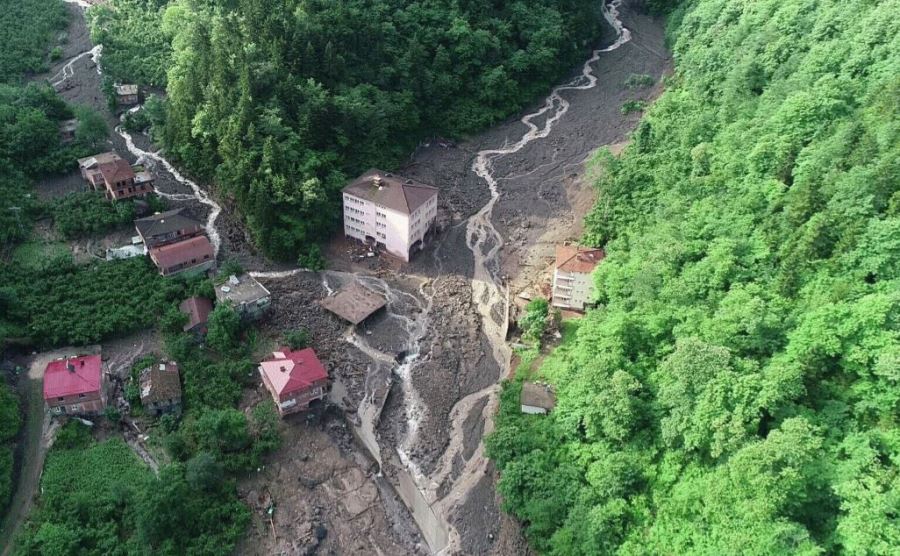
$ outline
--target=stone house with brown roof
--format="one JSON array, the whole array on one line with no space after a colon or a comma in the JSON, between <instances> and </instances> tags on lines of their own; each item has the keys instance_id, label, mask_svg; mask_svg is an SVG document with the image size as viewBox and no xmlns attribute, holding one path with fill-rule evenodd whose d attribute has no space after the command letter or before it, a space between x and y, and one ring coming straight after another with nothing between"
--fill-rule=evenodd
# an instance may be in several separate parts
<instances>
[{"instance_id":1,"label":"stone house with brown roof","mask_svg":"<svg viewBox=\"0 0 900 556\"><path fill-rule=\"evenodd\" d=\"M179 370L177 364L173 362L161 362L142 370L139 374L141 403L146 412L156 415L167 413L181 413L182 393Z\"/></svg>"},{"instance_id":2,"label":"stone house with brown roof","mask_svg":"<svg viewBox=\"0 0 900 556\"><path fill-rule=\"evenodd\" d=\"M213 246L205 235L195 237L174 243L158 246L150 249L149 254L152 261L163 276L169 276L185 272L203 272L215 266L215 255Z\"/></svg>"},{"instance_id":3,"label":"stone house with brown roof","mask_svg":"<svg viewBox=\"0 0 900 556\"><path fill-rule=\"evenodd\" d=\"M80 159L78 161L82 177L96 190L103 190L107 199L116 200L147 195L153 191L153 177L147 172L142 170L137 174L131 165L114 152L107 152Z\"/></svg>"}]
</instances>

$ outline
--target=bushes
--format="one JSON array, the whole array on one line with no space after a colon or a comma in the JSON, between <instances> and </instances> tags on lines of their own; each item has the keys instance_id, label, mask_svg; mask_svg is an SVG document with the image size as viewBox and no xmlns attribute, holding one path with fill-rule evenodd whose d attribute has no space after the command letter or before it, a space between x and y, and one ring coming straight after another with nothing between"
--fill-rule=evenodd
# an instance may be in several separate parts
<instances>
[{"instance_id":1,"label":"bushes","mask_svg":"<svg viewBox=\"0 0 900 556\"><path fill-rule=\"evenodd\" d=\"M540 345L541 339L546 331L550 319L549 302L543 298L536 298L528 303L525 309L525 313L519 322L519 326L522 331L522 339L527 342L534 343Z\"/></svg>"},{"instance_id":2,"label":"bushes","mask_svg":"<svg viewBox=\"0 0 900 556\"><path fill-rule=\"evenodd\" d=\"M13 451L13 439L17 434L21 425L21 415L19 409L19 400L13 391L0 379L0 510L5 509L12 491Z\"/></svg>"},{"instance_id":3,"label":"bushes","mask_svg":"<svg viewBox=\"0 0 900 556\"><path fill-rule=\"evenodd\" d=\"M82 267L64 266L37 272L5 267L0 268L1 291L8 291L6 319L22 326L34 342L44 345L84 344L127 333L154 325L159 316L184 295L184 285L178 281L166 279L160 276L147 258L135 258L126 260L95 263Z\"/></svg>"},{"instance_id":4,"label":"bushes","mask_svg":"<svg viewBox=\"0 0 900 556\"><path fill-rule=\"evenodd\" d=\"M646 102L639 100L629 100L624 103L620 111L624 114L629 114L635 112L640 112L644 110L646 106Z\"/></svg>"},{"instance_id":5,"label":"bushes","mask_svg":"<svg viewBox=\"0 0 900 556\"><path fill-rule=\"evenodd\" d=\"M4 45L0 53L0 83L18 81L23 74L40 72L46 69L46 61L47 45L54 31L65 29L67 18L67 13L61 0L18 0L7 5L0 15L0 44Z\"/></svg>"},{"instance_id":6,"label":"bushes","mask_svg":"<svg viewBox=\"0 0 900 556\"><path fill-rule=\"evenodd\" d=\"M309 346L309 332L305 329L297 329L295 330L289 331L284 334L284 341L291 350L303 349Z\"/></svg>"},{"instance_id":7,"label":"bushes","mask_svg":"<svg viewBox=\"0 0 900 556\"><path fill-rule=\"evenodd\" d=\"M624 83L624 86L629 89L643 89L651 86L655 83L655 79L652 76L644 74L631 74Z\"/></svg>"},{"instance_id":8,"label":"bushes","mask_svg":"<svg viewBox=\"0 0 900 556\"><path fill-rule=\"evenodd\" d=\"M17 544L17 553L25 555L50 554L216 554L230 551L249 522L249 512L239 501L228 483L217 482L202 488L189 482L183 465L163 466L157 479L120 439L113 439L94 444L88 433L87 440L81 439L77 444L55 445L48 455L41 483L41 493L38 504ZM192 478L196 479L197 465L192 465Z\"/></svg>"},{"instance_id":9,"label":"bushes","mask_svg":"<svg viewBox=\"0 0 900 556\"><path fill-rule=\"evenodd\" d=\"M9 502L12 491L12 480L14 460L13 455L13 445L5 443L0 445L0 510L4 510Z\"/></svg>"},{"instance_id":10,"label":"bushes","mask_svg":"<svg viewBox=\"0 0 900 556\"><path fill-rule=\"evenodd\" d=\"M94 191L71 193L55 201L51 206L51 211L57 230L67 239L79 237L108 231L117 227L131 224L135 217L134 202L127 200L112 202L106 199L102 193Z\"/></svg>"},{"instance_id":11,"label":"bushes","mask_svg":"<svg viewBox=\"0 0 900 556\"><path fill-rule=\"evenodd\" d=\"M207 343L214 349L223 353L231 353L240 347L240 317L234 309L227 303L219 303L210 314L208 318L208 324Z\"/></svg>"}]
</instances>

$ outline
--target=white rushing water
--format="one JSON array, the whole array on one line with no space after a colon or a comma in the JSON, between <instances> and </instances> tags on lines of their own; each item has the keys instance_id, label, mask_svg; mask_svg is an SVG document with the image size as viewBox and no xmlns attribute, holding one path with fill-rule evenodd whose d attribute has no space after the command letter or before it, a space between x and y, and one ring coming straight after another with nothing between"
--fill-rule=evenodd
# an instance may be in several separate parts
<instances>
[{"instance_id":1,"label":"white rushing water","mask_svg":"<svg viewBox=\"0 0 900 556\"><path fill-rule=\"evenodd\" d=\"M176 181L191 188L193 196L182 194L174 194L163 192L156 188L156 194L164 198L180 201L193 199L211 208L205 223L205 230L214 249L214 253L218 254L221 244L221 237L215 225L217 219L221 211L221 207L208 193L195 182L185 177L166 159L157 152L146 151L136 146L131 135L120 125L116 127L116 131L125 141L127 149L140 161L153 161L163 166L172 177ZM128 112L135 112L141 109L140 105L133 108Z\"/></svg>"},{"instance_id":2,"label":"white rushing water","mask_svg":"<svg viewBox=\"0 0 900 556\"><path fill-rule=\"evenodd\" d=\"M391 356L374 348L354 330L348 330L345 340L367 354L375 365L392 365L401 380L406 416L406 434L395 450L401 462L409 471L412 481L401 475L400 493L409 506L434 551L453 553L460 551L460 535L449 523L450 513L462 503L486 471L487 462L482 441L442 499L436 498L439 485L451 476L454 459L462 453L463 425L475 404L486 395L488 400L482 413L485 435L493 429L493 418L498 402L499 385L495 384L460 399L451 410L450 441L430 477L426 476L409 456L410 449L415 445L420 423L427 410L412 383L412 371L424 361L420 356L421 344L428 329L435 289L434 284L424 281L417 296L392 287L382 279L369 276L354 276L358 281L386 296L388 317L399 321L406 335L402 345L407 356L398 366ZM603 53L613 51L629 41L632 36L619 19L620 0L602 6L603 16L616 32L616 40L606 48L595 50L575 79L552 90L539 109L520 118L527 130L517 142L478 152L470 169L488 185L490 200L466 222L466 243L474 258L472 296L501 374L507 369L511 353L505 341L508 325L508 287L501 281L499 255L505 241L491 222L493 209L501 194L493 164L500 158L518 152L530 143L547 137L570 107L561 92L592 89L598 82L592 66ZM204 227L217 254L221 247L221 237L215 225L222 208L200 185L185 177L158 152L145 151L135 145L132 136L119 125L116 129L131 153L140 160L158 163L178 182L189 187L192 194L157 192L161 197L177 201L195 200L211 208ZM369 441L375 443L373 454L381 463L381 453L373 434L381 409L374 410L367 376L366 398L360 406L360 414L365 416L362 428ZM50 81L56 87L74 75L74 64L86 56L91 55L99 74L102 46L98 45L69 60ZM283 279L308 270L299 268L283 271L250 271L256 278ZM322 273L322 284L330 296L333 292L328 276L346 279L349 275L329 271ZM436 269L442 271L438 245L434 253ZM91 5L82 0L63 0L87 8ZM544 116L541 126L533 122ZM137 105L131 112L142 109Z\"/></svg>"},{"instance_id":3,"label":"white rushing water","mask_svg":"<svg viewBox=\"0 0 900 556\"><path fill-rule=\"evenodd\" d=\"M49 80L52 86L56 88L60 86L68 79L74 76L74 64L79 60L89 55L96 66L98 75L101 73L99 62L102 51L102 45L97 45L89 50L80 53L67 61L61 69L53 76Z\"/></svg>"},{"instance_id":4,"label":"white rushing water","mask_svg":"<svg viewBox=\"0 0 900 556\"><path fill-rule=\"evenodd\" d=\"M568 111L570 104L561 94L566 91L587 90L596 86L598 80L591 65L604 53L615 50L631 40L631 34L618 17L622 0L615 0L602 6L603 16L616 32L616 39L611 45L594 51L589 59L583 64L581 74L567 84L554 88L539 109L522 117L520 121L527 127L526 133L516 142L497 148L479 151L471 167L472 171L488 185L491 197L487 204L468 220L466 230L466 242L474 258L474 271L472 279L472 297L483 322L483 327L502 375L509 366L511 351L507 343L509 291L501 279L499 254L504 244L504 240L491 221L493 209L500 196L498 179L493 172L493 163L500 158L518 152L534 141L546 138L552 131L555 125ZM420 485L430 503L435 503L437 512L446 518L452 509L462 503L486 471L487 459L484 455L484 445L482 440L474 453L465 463L463 470L451 486L448 495L440 500L434 500L440 483L450 476L454 459L462 452L463 424L475 403L484 396L489 396L481 417L485 420L483 436L493 431L493 417L498 404L499 386L495 384L460 400L451 411L451 436L449 445L439 460L429 485ZM451 553L461 551L459 533L450 526L450 542L444 552ZM533 122L545 116L542 126Z\"/></svg>"}]
</instances>

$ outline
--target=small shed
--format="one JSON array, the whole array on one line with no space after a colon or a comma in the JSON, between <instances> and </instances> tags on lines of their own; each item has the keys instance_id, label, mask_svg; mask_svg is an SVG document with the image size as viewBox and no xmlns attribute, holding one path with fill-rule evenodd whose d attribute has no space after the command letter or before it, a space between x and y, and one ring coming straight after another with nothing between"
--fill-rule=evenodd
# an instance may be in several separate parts
<instances>
[{"instance_id":1,"label":"small shed","mask_svg":"<svg viewBox=\"0 0 900 556\"><path fill-rule=\"evenodd\" d=\"M521 396L520 401L522 413L531 414L545 414L551 411L555 406L556 402L555 395L551 389L546 385L530 382L525 382L522 386Z\"/></svg>"},{"instance_id":2,"label":"small shed","mask_svg":"<svg viewBox=\"0 0 900 556\"><path fill-rule=\"evenodd\" d=\"M115 90L116 99L119 105L133 105L138 103L138 85L134 84L119 84L114 86Z\"/></svg>"},{"instance_id":3,"label":"small shed","mask_svg":"<svg viewBox=\"0 0 900 556\"><path fill-rule=\"evenodd\" d=\"M165 413L180 412L182 395L179 372L177 364L173 362L162 362L140 371L140 396L142 405L147 412L157 415Z\"/></svg>"},{"instance_id":4,"label":"small shed","mask_svg":"<svg viewBox=\"0 0 900 556\"><path fill-rule=\"evenodd\" d=\"M335 294L318 302L321 306L352 324L357 325L382 308L386 305L386 299L381 295L367 288L358 282L354 281L338 290Z\"/></svg>"},{"instance_id":5,"label":"small shed","mask_svg":"<svg viewBox=\"0 0 900 556\"><path fill-rule=\"evenodd\" d=\"M63 144L67 144L72 143L75 139L79 121L76 119L70 119L61 122L59 128L60 139Z\"/></svg>"}]
</instances>

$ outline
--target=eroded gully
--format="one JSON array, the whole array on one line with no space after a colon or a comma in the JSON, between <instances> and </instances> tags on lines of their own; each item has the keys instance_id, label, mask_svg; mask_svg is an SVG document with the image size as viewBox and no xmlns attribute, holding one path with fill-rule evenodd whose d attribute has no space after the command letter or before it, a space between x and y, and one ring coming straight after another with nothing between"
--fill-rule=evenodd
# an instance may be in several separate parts
<instances>
[{"instance_id":1,"label":"eroded gully","mask_svg":"<svg viewBox=\"0 0 900 556\"><path fill-rule=\"evenodd\" d=\"M434 282L422 278L415 294L398 289L379 277L326 271L321 273L323 286L329 292L333 291L331 281L356 280L387 297L389 318L397 319L407 335L404 344L406 356L398 365L394 356L378 350L352 328L347 329L345 340L371 358L372 380L366 379L366 393L356 412L360 420L354 426L362 444L383 467L388 459L395 470L395 487L414 517L433 553L456 553L461 550L459 534L450 523L451 512L462 503L484 473L487 462L482 441L442 498L437 489L451 476L454 457L462 453L463 423L480 399L489 397L480 417L484 420L484 436L493 429L493 416L497 408L500 376L492 385L459 399L450 412L450 441L431 473L425 474L408 454L416 441L419 422L428 410L412 384L411 373L420 362L420 346L431 323L429 317L435 294ZM530 143L547 137L569 108L569 101L562 95L567 91L592 89L597 82L592 66L602 54L616 49L630 40L630 31L622 26L618 11L622 0L615 0L601 7L603 16L616 32L616 39L610 46L594 51L575 79L552 90L539 109L520 118L527 130L518 141L478 152L470 169L489 187L490 200L466 221L466 244L475 261L471 280L472 300L477 310L494 358L502 373L509 365L511 351L505 340L508 328L509 292L500 275L500 253L505 241L491 221L494 207L500 197L499 177L494 175L493 164L500 158L518 152ZM157 192L161 197L176 201L196 201L210 207L204 227L218 254L222 238L215 224L222 208L202 186L184 176L158 152L147 151L136 146L131 135L120 125L115 129L125 142L127 148L138 160L161 166L178 182L190 188L193 194ZM400 380L407 420L405 436L392 451L379 444L375 432L388 386L373 377L384 376L384 367L389 367ZM74 75L74 64L80 59L91 56L99 73L103 45L97 45L69 60L50 81L57 87ZM267 279L284 279L305 269L272 272L252 271L251 276ZM440 244L433 253L437 280L441 279ZM90 5L80 0L63 0L84 8Z\"/></svg>"}]
</instances>

